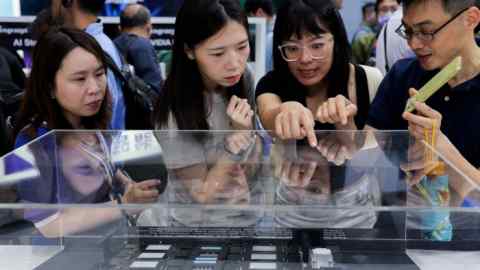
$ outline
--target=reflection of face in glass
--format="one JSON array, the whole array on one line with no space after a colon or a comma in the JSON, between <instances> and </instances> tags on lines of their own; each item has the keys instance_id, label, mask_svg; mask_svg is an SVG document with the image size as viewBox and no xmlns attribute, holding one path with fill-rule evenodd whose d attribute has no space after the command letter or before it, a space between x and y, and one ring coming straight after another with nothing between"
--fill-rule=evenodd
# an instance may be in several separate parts
<instances>
[{"instance_id":1,"label":"reflection of face in glass","mask_svg":"<svg viewBox=\"0 0 480 270\"><path fill-rule=\"evenodd\" d=\"M105 172L103 167L101 166L100 161L94 158L83 150L81 144L83 143L82 139L83 135L77 136L66 136L63 140L59 152L59 159L62 163L62 171L64 176L64 180L73 190L76 193L83 197L92 195L99 190L104 183L105 179Z\"/></svg>"},{"instance_id":2,"label":"reflection of face in glass","mask_svg":"<svg viewBox=\"0 0 480 270\"><path fill-rule=\"evenodd\" d=\"M276 173L280 178L280 183L278 192L279 200L291 204L323 204L327 203L331 195L331 177L330 166L328 162L317 149L306 146L296 145L295 153L281 155L287 158L281 161L281 170Z\"/></svg>"},{"instance_id":3,"label":"reflection of face in glass","mask_svg":"<svg viewBox=\"0 0 480 270\"><path fill-rule=\"evenodd\" d=\"M245 165L237 164L228 167L224 182L214 196L218 203L222 203L241 204L249 202L249 192L248 179L246 173Z\"/></svg>"},{"instance_id":4,"label":"reflection of face in glass","mask_svg":"<svg viewBox=\"0 0 480 270\"><path fill-rule=\"evenodd\" d=\"M246 204L251 203L251 200L256 201L252 197L251 185L256 181L256 176L260 169L259 160L262 148L259 145L254 139L249 147L248 153L244 153L243 161L239 161L226 166L226 178L225 176L226 185L222 191L224 199L223 201L232 204ZM256 137L250 137L251 139Z\"/></svg>"}]
</instances>

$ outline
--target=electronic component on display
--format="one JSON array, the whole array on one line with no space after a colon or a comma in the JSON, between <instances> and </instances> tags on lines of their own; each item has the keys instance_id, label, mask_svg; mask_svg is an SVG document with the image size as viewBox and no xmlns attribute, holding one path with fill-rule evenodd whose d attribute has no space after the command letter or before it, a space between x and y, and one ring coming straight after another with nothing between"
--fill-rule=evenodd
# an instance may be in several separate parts
<instances>
[{"instance_id":1,"label":"electronic component on display","mask_svg":"<svg viewBox=\"0 0 480 270\"><path fill-rule=\"evenodd\" d=\"M331 250L326 248L313 248L310 253L310 257L311 265L312 269L320 269L326 267L332 267L333 265L333 256Z\"/></svg>"}]
</instances>

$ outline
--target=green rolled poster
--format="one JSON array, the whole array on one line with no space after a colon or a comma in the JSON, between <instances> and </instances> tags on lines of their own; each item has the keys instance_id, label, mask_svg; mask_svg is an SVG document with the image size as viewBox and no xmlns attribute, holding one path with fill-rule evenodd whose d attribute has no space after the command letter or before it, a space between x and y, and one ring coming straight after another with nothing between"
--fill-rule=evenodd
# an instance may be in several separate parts
<instances>
[{"instance_id":1,"label":"green rolled poster","mask_svg":"<svg viewBox=\"0 0 480 270\"><path fill-rule=\"evenodd\" d=\"M416 95L410 98L407 102L405 110L407 112L411 112L415 109L414 102L417 101L423 103L437 91L445 84L455 76L461 70L462 64L462 60L460 56L458 56L450 63L445 67L427 83L420 89Z\"/></svg>"}]
</instances>

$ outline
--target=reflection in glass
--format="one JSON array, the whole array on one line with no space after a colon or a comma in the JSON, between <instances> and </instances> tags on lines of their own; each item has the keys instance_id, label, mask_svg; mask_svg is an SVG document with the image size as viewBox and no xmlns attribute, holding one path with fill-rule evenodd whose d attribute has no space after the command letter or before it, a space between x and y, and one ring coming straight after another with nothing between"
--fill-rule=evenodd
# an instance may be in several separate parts
<instances>
[{"instance_id":1,"label":"reflection in glass","mask_svg":"<svg viewBox=\"0 0 480 270\"><path fill-rule=\"evenodd\" d=\"M36 203L57 205L68 204L94 204L151 203L157 200L159 193L158 187L161 181L154 179L141 179L139 183L134 182L121 167L130 168L128 159L114 162L111 156L111 148L112 140L117 134L90 132L58 132L53 136L47 136L39 143L33 143L22 150L29 154L18 155L12 154L5 159L6 171L8 175L22 174L26 177L17 179L15 186L18 191L18 200L25 203ZM42 234L53 237L79 233L126 217L132 225L135 221L133 217L142 211L136 210L126 211L122 209L98 208L59 208L25 209L24 218L33 223ZM23 172L31 170L39 173L27 175ZM158 171L162 172L162 167L158 166Z\"/></svg>"},{"instance_id":2,"label":"reflection in glass","mask_svg":"<svg viewBox=\"0 0 480 270\"><path fill-rule=\"evenodd\" d=\"M211 134L206 134L181 132L169 133L156 132L156 137L162 148L169 172L169 203L184 205L197 205L201 206L195 211L188 209L173 209L170 214L174 224L186 226L248 226L255 224L262 214L254 211L234 211L215 208L203 208L201 205L261 205L263 200L261 184L258 180L258 174L260 170L260 159L262 146L257 136L251 132L218 132Z\"/></svg>"},{"instance_id":3,"label":"reflection in glass","mask_svg":"<svg viewBox=\"0 0 480 270\"><path fill-rule=\"evenodd\" d=\"M273 156L278 158L276 172L276 178L278 182L276 193L276 203L283 205L294 205L303 206L296 210L284 211L278 211L275 218L279 226L311 228L317 227L334 228L372 228L377 221L376 212L367 210L380 205L380 186L372 170L367 167L360 166L355 164L355 155L343 166L337 166L334 158L330 163L324 153L317 148L313 148L307 145L299 145L295 142L287 142L282 144L276 143Z\"/></svg>"},{"instance_id":4,"label":"reflection in glass","mask_svg":"<svg viewBox=\"0 0 480 270\"><path fill-rule=\"evenodd\" d=\"M0 169L0 193L4 202L17 202L18 209L0 208L2 229L15 217L31 221L42 235L50 237L77 235L103 228L113 228L110 224L129 220L133 229L143 229L147 226L159 226L167 228L230 227L256 229L272 229L332 228L339 229L346 234L357 228L364 239L381 238L380 230L389 239L417 240L427 243L478 239L478 226L480 219L475 208L479 206L478 186L440 156L434 157L445 164L444 174L432 176L425 169L425 144L411 138L407 132L317 132L319 147L313 148L301 142L273 140L263 132L177 131L163 131L87 132L55 131L2 158ZM34 206L20 203L34 203Z\"/></svg>"}]
</instances>

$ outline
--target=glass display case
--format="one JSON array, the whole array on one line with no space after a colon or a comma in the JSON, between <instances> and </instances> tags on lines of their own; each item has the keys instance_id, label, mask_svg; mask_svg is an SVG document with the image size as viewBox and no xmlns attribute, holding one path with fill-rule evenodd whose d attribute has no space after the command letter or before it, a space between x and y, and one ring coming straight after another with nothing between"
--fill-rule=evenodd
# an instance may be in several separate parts
<instances>
[{"instance_id":1,"label":"glass display case","mask_svg":"<svg viewBox=\"0 0 480 270\"><path fill-rule=\"evenodd\" d=\"M161 131L52 131L0 159L0 269L245 269L450 269L480 269L480 195L477 181L468 178L423 141L417 141L405 131L388 132L372 131L333 131L317 132L318 147L311 147L304 141L284 141L271 138L268 133L260 131L227 132Z\"/></svg>"}]
</instances>

